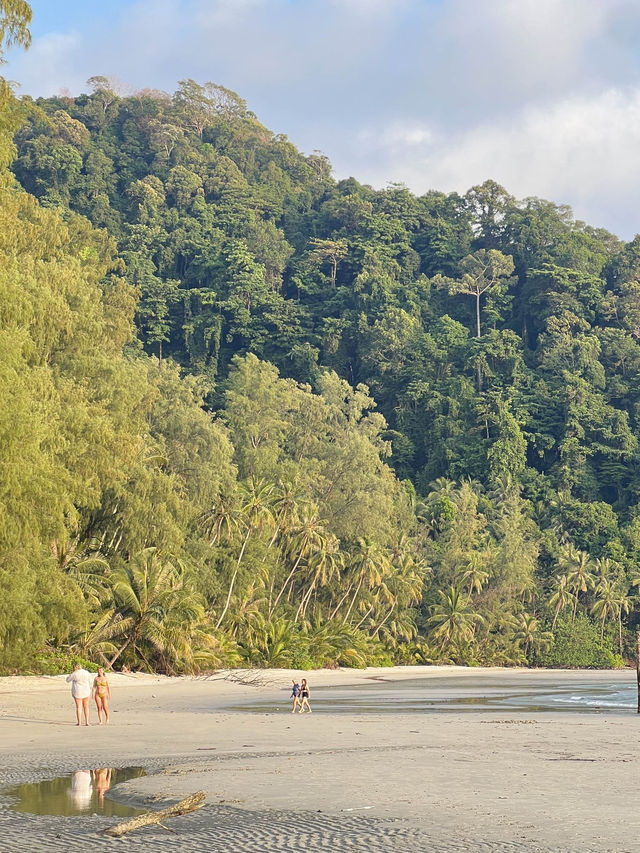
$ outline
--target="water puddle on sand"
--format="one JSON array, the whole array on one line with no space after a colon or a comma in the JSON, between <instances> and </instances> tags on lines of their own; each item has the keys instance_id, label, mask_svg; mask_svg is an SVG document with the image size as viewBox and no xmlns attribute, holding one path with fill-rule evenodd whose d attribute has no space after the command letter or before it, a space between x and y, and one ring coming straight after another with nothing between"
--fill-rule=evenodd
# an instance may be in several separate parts
<instances>
[{"instance_id":1,"label":"water puddle on sand","mask_svg":"<svg viewBox=\"0 0 640 853\"><path fill-rule=\"evenodd\" d=\"M72 816L97 814L106 816L129 817L142 814L144 810L116 802L108 797L107 792L116 784L146 775L146 771L141 767L126 767L124 768L102 768L78 770L69 775L39 782L17 785L3 792L15 800L11 805L12 809L19 812L42 815Z\"/></svg>"}]
</instances>

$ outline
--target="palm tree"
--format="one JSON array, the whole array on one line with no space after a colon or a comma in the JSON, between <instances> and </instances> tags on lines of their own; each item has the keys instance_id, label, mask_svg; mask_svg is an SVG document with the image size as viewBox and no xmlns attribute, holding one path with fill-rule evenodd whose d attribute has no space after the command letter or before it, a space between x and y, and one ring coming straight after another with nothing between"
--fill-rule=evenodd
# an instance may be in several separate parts
<instances>
[{"instance_id":1,"label":"palm tree","mask_svg":"<svg viewBox=\"0 0 640 853\"><path fill-rule=\"evenodd\" d=\"M603 579L609 579L610 577L612 568L619 565L617 563L613 563L608 557L604 557L594 560L594 575L597 582Z\"/></svg>"},{"instance_id":2,"label":"palm tree","mask_svg":"<svg viewBox=\"0 0 640 853\"><path fill-rule=\"evenodd\" d=\"M468 592L469 597L475 592L480 593L489 578L489 573L482 568L482 564L481 555L477 552L473 552L470 557L466 565L466 569L460 578L462 583L468 582L469 585Z\"/></svg>"},{"instance_id":3,"label":"palm tree","mask_svg":"<svg viewBox=\"0 0 640 853\"><path fill-rule=\"evenodd\" d=\"M308 502L303 488L295 478L293 481L280 481L274 491L273 497L274 533L270 545L274 543L278 535L290 529L298 519L301 508Z\"/></svg>"},{"instance_id":4,"label":"palm tree","mask_svg":"<svg viewBox=\"0 0 640 853\"><path fill-rule=\"evenodd\" d=\"M250 664L269 667L292 665L292 648L294 644L297 632L292 621L286 618L267 618L261 613L250 614L243 627L241 634L241 647Z\"/></svg>"},{"instance_id":5,"label":"palm tree","mask_svg":"<svg viewBox=\"0 0 640 853\"><path fill-rule=\"evenodd\" d=\"M561 575L556 577L556 584L554 592L549 599L549 603L554 609L554 615L552 623L552 630L554 630L559 614L575 599L570 589L569 583L569 579L567 575Z\"/></svg>"},{"instance_id":6,"label":"palm tree","mask_svg":"<svg viewBox=\"0 0 640 853\"><path fill-rule=\"evenodd\" d=\"M440 640L442 650L448 645L458 645L464 642L470 642L474 635L476 626L485 620L477 613L473 609L470 597L453 586L447 591L439 590L441 602L433 606L428 622L434 626L433 635L436 640Z\"/></svg>"},{"instance_id":7,"label":"palm tree","mask_svg":"<svg viewBox=\"0 0 640 853\"><path fill-rule=\"evenodd\" d=\"M391 571L387 579L383 583L389 608L383 617L377 624L373 630L373 635L377 636L381 630L390 620L395 621L398 627L401 623L397 618L398 607L406 610L421 599L425 578L431 570L423 561L407 553L396 553L391 558ZM406 622L402 620L402 632L405 633ZM409 620L413 625L413 616L409 614Z\"/></svg>"},{"instance_id":8,"label":"palm tree","mask_svg":"<svg viewBox=\"0 0 640 853\"><path fill-rule=\"evenodd\" d=\"M358 538L356 551L352 556L350 569L351 581L346 594L341 601L355 588L342 624L347 624L356 600L364 584L370 590L381 583L386 574L390 571L391 565L388 556L378 545L367 538ZM340 604L332 616L333 617L339 608Z\"/></svg>"},{"instance_id":9,"label":"palm tree","mask_svg":"<svg viewBox=\"0 0 640 853\"><path fill-rule=\"evenodd\" d=\"M273 523L273 516L271 506L271 498L273 491L273 485L263 480L257 480L252 477L248 484L241 484L241 504L239 512L241 521L245 529L245 535L243 541L229 585L226 601L215 627L218 629L222 623L229 607L233 590L249 538L255 530L262 530L266 524Z\"/></svg>"},{"instance_id":10,"label":"palm tree","mask_svg":"<svg viewBox=\"0 0 640 853\"><path fill-rule=\"evenodd\" d=\"M177 659L176 646L172 639L176 632L188 634L204 622L204 610L201 598L186 583L186 571L180 563L163 556L154 548L147 548L135 556L132 560L110 576L110 583L113 595L113 607L102 618L91 634L90 642L98 646L106 643L110 644L112 656L108 664L111 668L118 658L130 647L148 664L145 652L149 650L158 655L173 660ZM118 648L113 645L113 640L125 640Z\"/></svg>"},{"instance_id":11,"label":"palm tree","mask_svg":"<svg viewBox=\"0 0 640 853\"><path fill-rule=\"evenodd\" d=\"M320 552L326 547L326 534L323 522L319 519L317 506L313 503L304 507L297 525L292 528L288 536L287 546L291 554L292 566L274 601L269 610L269 618L274 613L281 598L289 587L303 559L308 558L311 553Z\"/></svg>"},{"instance_id":12,"label":"palm tree","mask_svg":"<svg viewBox=\"0 0 640 853\"><path fill-rule=\"evenodd\" d=\"M231 541L240 524L241 517L234 499L227 495L220 495L214 506L201 515L200 522L205 532L209 537L211 545L219 543L223 537L227 540Z\"/></svg>"},{"instance_id":13,"label":"palm tree","mask_svg":"<svg viewBox=\"0 0 640 853\"><path fill-rule=\"evenodd\" d=\"M343 565L343 557L340 551L340 544L338 539L333 536L325 539L318 544L307 560L308 565L311 570L311 576L305 592L301 597L297 613L294 621L304 617L311 597L318 586L324 587L329 585L331 581L340 577L340 570Z\"/></svg>"},{"instance_id":14,"label":"palm tree","mask_svg":"<svg viewBox=\"0 0 640 853\"><path fill-rule=\"evenodd\" d=\"M618 625L619 650L621 655L623 651L622 628L622 614L630 611L633 601L633 597L611 584L607 579L603 578L596 588L596 599L590 611L601 619L601 639L603 639L605 622L609 618L615 618Z\"/></svg>"},{"instance_id":15,"label":"palm tree","mask_svg":"<svg viewBox=\"0 0 640 853\"><path fill-rule=\"evenodd\" d=\"M76 583L87 601L94 609L98 610L110 600L110 591L107 580L107 575L110 569L109 563L99 551L99 544L96 540L83 545L77 536L74 540L55 540L51 542L51 550L59 569L71 577Z\"/></svg>"},{"instance_id":16,"label":"palm tree","mask_svg":"<svg viewBox=\"0 0 640 853\"><path fill-rule=\"evenodd\" d=\"M595 567L588 553L577 549L573 545L569 545L564 549L564 553L560 562L568 571L568 582L574 594L574 603L573 608L572 621L575 621L578 601L580 593L584 593L593 588L594 584L594 577L591 570Z\"/></svg>"},{"instance_id":17,"label":"palm tree","mask_svg":"<svg viewBox=\"0 0 640 853\"><path fill-rule=\"evenodd\" d=\"M634 602L634 597L627 592L619 591L617 603L618 611L618 626L619 648L620 655L622 656L623 652L622 625L622 613L628 614Z\"/></svg>"},{"instance_id":18,"label":"palm tree","mask_svg":"<svg viewBox=\"0 0 640 853\"><path fill-rule=\"evenodd\" d=\"M596 598L594 603L591 608L591 613L600 619L601 623L601 640L603 640L605 624L608 618L615 618L618 612L617 603L617 597L613 586L607 578L602 578L595 589Z\"/></svg>"},{"instance_id":19,"label":"palm tree","mask_svg":"<svg viewBox=\"0 0 640 853\"><path fill-rule=\"evenodd\" d=\"M514 637L517 644L524 644L523 650L525 657L528 661L529 650L542 649L547 648L553 641L553 634L548 631L541 631L539 620L531 614L527 613L521 613L514 621L515 632Z\"/></svg>"}]
</instances>

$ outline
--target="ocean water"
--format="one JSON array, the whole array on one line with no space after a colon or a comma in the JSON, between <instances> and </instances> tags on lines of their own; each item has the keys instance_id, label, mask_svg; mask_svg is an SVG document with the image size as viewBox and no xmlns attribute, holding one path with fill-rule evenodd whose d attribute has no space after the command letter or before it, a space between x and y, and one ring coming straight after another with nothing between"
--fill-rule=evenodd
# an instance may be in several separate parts
<instances>
[{"instance_id":1,"label":"ocean water","mask_svg":"<svg viewBox=\"0 0 640 853\"><path fill-rule=\"evenodd\" d=\"M366 683L314 688L310 678L312 710L323 712L353 714L408 713L477 711L554 713L567 712L628 714L637 712L637 689L635 672L561 672L557 673L525 671L505 673L449 674L427 678L387 680L382 676L376 676ZM289 690L276 690L268 698L263 691L251 702L228 706L227 710L266 713L290 710Z\"/></svg>"}]
</instances>

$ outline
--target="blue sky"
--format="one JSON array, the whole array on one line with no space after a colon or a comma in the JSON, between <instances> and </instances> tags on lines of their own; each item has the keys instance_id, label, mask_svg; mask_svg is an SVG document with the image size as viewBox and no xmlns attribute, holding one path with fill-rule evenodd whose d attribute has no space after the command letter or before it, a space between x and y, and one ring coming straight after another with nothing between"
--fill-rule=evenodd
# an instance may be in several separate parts
<instances>
[{"instance_id":1,"label":"blue sky","mask_svg":"<svg viewBox=\"0 0 640 853\"><path fill-rule=\"evenodd\" d=\"M33 46L29 52L12 51L4 74L22 85L21 91L35 96L86 90L85 79L96 74L120 79L124 91L147 87L173 91L180 78L217 82L237 91L270 129L285 134L306 153L319 148L331 158L337 178L352 175L375 186L402 181L418 194L431 188L461 191L492 177L519 198L536 195L572 205L577 217L630 239L640 228L640 3L633 0L141 0L34 0Z\"/></svg>"}]
</instances>

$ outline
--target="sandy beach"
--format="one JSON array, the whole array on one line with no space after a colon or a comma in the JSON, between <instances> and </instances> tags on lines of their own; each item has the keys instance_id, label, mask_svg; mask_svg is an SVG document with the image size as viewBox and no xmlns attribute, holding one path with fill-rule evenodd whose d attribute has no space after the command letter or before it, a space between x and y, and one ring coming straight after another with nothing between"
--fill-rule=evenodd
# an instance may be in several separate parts
<instances>
[{"instance_id":1,"label":"sandy beach","mask_svg":"<svg viewBox=\"0 0 640 853\"><path fill-rule=\"evenodd\" d=\"M250 684L221 676L204 679L175 679L134 674L113 676L112 726L77 728L65 677L0 678L0 823L0 851L78 851L110 849L122 843L146 851L276 851L298 847L305 850L418 851L640 851L640 819L636 816L639 718L635 713L516 712L451 710L445 713L342 712L289 713L288 690L293 672L277 670L249 674ZM143 766L149 774L118 785L110 794L117 799L156 809L201 789L208 797L203 811L170 821L170 830L147 827L117 842L99 834L115 818L38 816L13 812L6 786L68 774L81 768ZM545 673L433 667L308 672L311 687L328 696L335 689L381 681L400 695L405 680L423 679L426 691L440 692L467 679L542 679ZM561 673L568 686L585 678L585 673ZM610 677L628 685L636 673L610 673ZM273 702L272 711L250 710L267 699Z\"/></svg>"}]
</instances>

